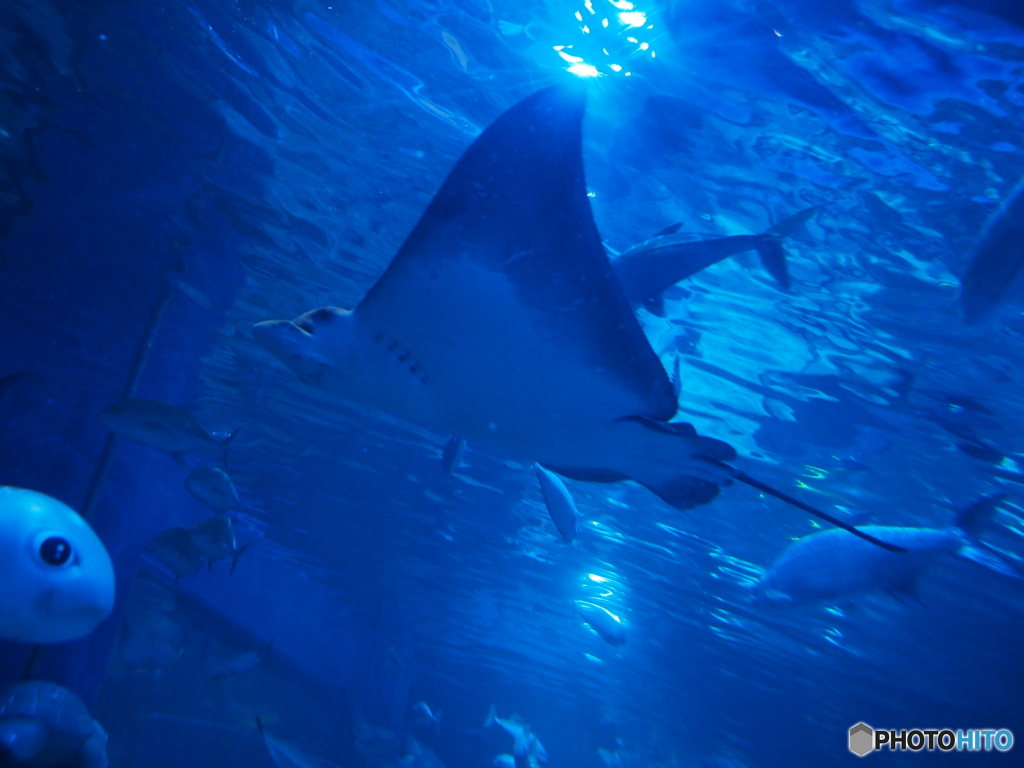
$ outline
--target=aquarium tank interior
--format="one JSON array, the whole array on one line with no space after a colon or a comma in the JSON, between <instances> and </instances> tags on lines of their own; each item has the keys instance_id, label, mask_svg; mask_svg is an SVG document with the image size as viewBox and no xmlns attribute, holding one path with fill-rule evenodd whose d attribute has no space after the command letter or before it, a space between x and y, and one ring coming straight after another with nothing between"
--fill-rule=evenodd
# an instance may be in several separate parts
<instances>
[{"instance_id":1,"label":"aquarium tank interior","mask_svg":"<svg viewBox=\"0 0 1024 768\"><path fill-rule=\"evenodd\" d=\"M967 766L1024 765L1024 522L1024 3L994 0L0 0L0 766L42 768L762 768L945 763Z\"/></svg>"}]
</instances>

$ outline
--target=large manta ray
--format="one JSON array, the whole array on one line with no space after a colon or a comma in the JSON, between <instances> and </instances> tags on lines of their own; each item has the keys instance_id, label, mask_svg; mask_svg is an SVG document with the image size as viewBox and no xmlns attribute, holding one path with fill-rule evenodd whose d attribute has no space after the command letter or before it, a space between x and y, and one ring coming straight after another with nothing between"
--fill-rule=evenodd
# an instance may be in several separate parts
<instances>
[{"instance_id":1,"label":"large manta ray","mask_svg":"<svg viewBox=\"0 0 1024 768\"><path fill-rule=\"evenodd\" d=\"M670 423L678 404L668 376L644 335L605 254L587 199L582 158L584 91L575 85L546 88L513 106L484 131L466 150L385 272L353 311L326 306L291 320L272 320L255 325L254 337L308 383L324 387L342 399L364 403L445 434L455 434L524 461L539 463L571 478L603 482L634 479L678 509L709 503L730 480L743 481L865 537L850 526L764 485L725 463L735 458L734 448L719 440L699 436L690 424Z\"/></svg>"}]
</instances>

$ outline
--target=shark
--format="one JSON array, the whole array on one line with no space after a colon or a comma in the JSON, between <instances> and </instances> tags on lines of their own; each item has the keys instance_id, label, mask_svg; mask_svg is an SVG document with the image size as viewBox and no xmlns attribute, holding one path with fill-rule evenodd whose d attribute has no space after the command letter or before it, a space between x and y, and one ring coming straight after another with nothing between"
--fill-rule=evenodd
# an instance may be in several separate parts
<instances>
[{"instance_id":1,"label":"shark","mask_svg":"<svg viewBox=\"0 0 1024 768\"><path fill-rule=\"evenodd\" d=\"M801 210L764 232L756 235L740 235L704 240L694 241L691 236L677 233L678 225L674 225L652 237L614 256L612 267L630 305L634 307L644 306L655 314L664 315L662 304L664 292L670 287L731 256L751 250L757 251L764 267L782 289L789 290L791 283L782 241L800 227L823 207L818 205Z\"/></svg>"},{"instance_id":2,"label":"shark","mask_svg":"<svg viewBox=\"0 0 1024 768\"><path fill-rule=\"evenodd\" d=\"M335 397L372 407L442 434L453 435L526 463L535 463L570 479L599 482L636 481L679 510L710 503L732 481L744 482L888 549L896 548L755 479L730 464L737 454L729 443L699 434L691 424L671 421L677 412L677 396L662 363L648 342L605 251L588 200L582 156L582 132L586 90L574 82L546 88L513 105L480 134L464 152L384 272L355 308L320 307L291 320L269 320L254 325L253 337L307 383L324 388Z\"/></svg>"}]
</instances>

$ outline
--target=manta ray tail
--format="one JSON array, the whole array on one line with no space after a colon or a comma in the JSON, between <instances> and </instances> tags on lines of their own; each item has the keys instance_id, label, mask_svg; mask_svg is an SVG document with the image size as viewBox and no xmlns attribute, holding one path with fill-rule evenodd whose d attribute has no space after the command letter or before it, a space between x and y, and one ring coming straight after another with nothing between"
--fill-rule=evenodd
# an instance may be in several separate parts
<instances>
[{"instance_id":1,"label":"manta ray tail","mask_svg":"<svg viewBox=\"0 0 1024 768\"><path fill-rule=\"evenodd\" d=\"M853 534L875 545L892 552L906 552L905 548L885 542L859 529L848 523L828 514L752 477L741 471L736 471L734 478L739 481L813 515Z\"/></svg>"}]
</instances>

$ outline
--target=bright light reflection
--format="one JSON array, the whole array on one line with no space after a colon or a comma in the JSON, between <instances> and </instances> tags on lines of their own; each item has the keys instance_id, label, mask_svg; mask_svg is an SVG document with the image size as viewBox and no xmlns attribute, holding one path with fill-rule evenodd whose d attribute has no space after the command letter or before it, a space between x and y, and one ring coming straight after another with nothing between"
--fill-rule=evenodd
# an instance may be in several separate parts
<instances>
[{"instance_id":1,"label":"bright light reflection","mask_svg":"<svg viewBox=\"0 0 1024 768\"><path fill-rule=\"evenodd\" d=\"M647 21L646 14L641 11L629 11L627 12L621 12L618 14L618 18L621 23L631 28L638 28L643 26Z\"/></svg>"},{"instance_id":2,"label":"bright light reflection","mask_svg":"<svg viewBox=\"0 0 1024 768\"><path fill-rule=\"evenodd\" d=\"M581 77L597 77L603 75L593 65L585 64L575 64L568 68L569 72Z\"/></svg>"},{"instance_id":3,"label":"bright light reflection","mask_svg":"<svg viewBox=\"0 0 1024 768\"><path fill-rule=\"evenodd\" d=\"M611 17L601 17L600 27L584 23L584 10L576 10L573 15L579 24L576 28L591 39L598 38L596 47L590 42L578 44L580 56L563 53L564 49L572 49L574 45L559 45L552 48L569 64L568 71L580 77L597 77L612 73L631 77L631 72L614 59L625 59L648 51L653 59L657 56L650 42L640 39L633 30L652 30L655 25L648 23L647 13L636 9L633 0L607 0L617 11L614 16L618 24L611 24ZM590 64L585 57L590 57L590 50L599 48L604 56L612 57L612 61L605 61L599 65ZM588 14L598 16L593 0L582 0L582 6ZM624 40L636 47L624 45Z\"/></svg>"},{"instance_id":4,"label":"bright light reflection","mask_svg":"<svg viewBox=\"0 0 1024 768\"><path fill-rule=\"evenodd\" d=\"M610 579L596 574L588 574L588 578L592 581L598 583L604 583L610 581Z\"/></svg>"}]
</instances>

